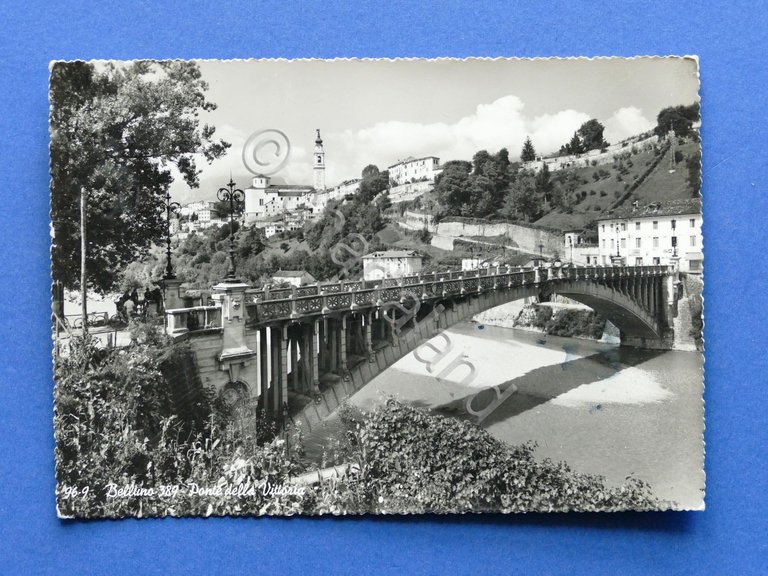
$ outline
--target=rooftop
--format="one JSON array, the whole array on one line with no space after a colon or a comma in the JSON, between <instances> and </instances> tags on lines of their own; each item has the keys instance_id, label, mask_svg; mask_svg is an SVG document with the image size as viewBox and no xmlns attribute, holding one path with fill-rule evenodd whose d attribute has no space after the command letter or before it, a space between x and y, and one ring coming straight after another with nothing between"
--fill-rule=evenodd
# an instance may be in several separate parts
<instances>
[{"instance_id":1,"label":"rooftop","mask_svg":"<svg viewBox=\"0 0 768 576\"><path fill-rule=\"evenodd\" d=\"M701 199L697 198L689 198L669 201L665 202L655 202L642 206L636 206L630 205L617 208L596 219L599 220L608 220L662 216L683 215L701 215Z\"/></svg>"},{"instance_id":2,"label":"rooftop","mask_svg":"<svg viewBox=\"0 0 768 576\"><path fill-rule=\"evenodd\" d=\"M273 277L299 278L307 276L313 278L308 272L299 270L277 270L273 275Z\"/></svg>"},{"instance_id":3,"label":"rooftop","mask_svg":"<svg viewBox=\"0 0 768 576\"><path fill-rule=\"evenodd\" d=\"M388 250L386 251L381 251L373 252L367 255L363 256L363 258L409 258L422 257L416 250Z\"/></svg>"},{"instance_id":4,"label":"rooftop","mask_svg":"<svg viewBox=\"0 0 768 576\"><path fill-rule=\"evenodd\" d=\"M388 167L390 169L402 164L412 163L412 162L429 159L435 159L439 162L439 158L435 156L428 156L417 158L410 156Z\"/></svg>"}]
</instances>

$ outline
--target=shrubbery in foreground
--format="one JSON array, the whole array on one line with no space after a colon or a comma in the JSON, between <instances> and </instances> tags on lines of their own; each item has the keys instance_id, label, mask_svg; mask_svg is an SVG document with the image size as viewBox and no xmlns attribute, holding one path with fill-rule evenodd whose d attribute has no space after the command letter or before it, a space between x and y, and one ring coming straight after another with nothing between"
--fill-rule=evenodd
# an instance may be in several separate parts
<instances>
[{"instance_id":1,"label":"shrubbery in foreground","mask_svg":"<svg viewBox=\"0 0 768 576\"><path fill-rule=\"evenodd\" d=\"M342 408L343 436L340 441L340 461L349 465L343 477L300 486L291 481L314 467L302 460L301 439L297 431L279 438L254 408L244 406L232 413L210 400L210 416L198 430L180 422L174 415L172 397L160 369L160 361L175 352L172 345L148 337L124 350L101 353L81 342L57 367L55 426L57 445L58 509L63 516L92 517L191 515L334 514L493 511L637 510L666 508L668 504L654 500L647 485L632 477L620 488L608 488L601 477L575 473L566 464L535 460L533 445L509 447L470 422L440 416L390 400L370 413L356 413L349 407Z\"/></svg>"},{"instance_id":2,"label":"shrubbery in foreground","mask_svg":"<svg viewBox=\"0 0 768 576\"><path fill-rule=\"evenodd\" d=\"M438 415L391 400L372 412L356 415L348 408L342 415L347 430L349 458L359 464L359 470L349 482L354 482L358 489L349 492L361 498L357 501L347 503L352 512L407 513L485 511L517 512L528 511L593 511L644 510L666 508L668 504L654 500L646 483L631 477L621 487L609 488L602 477L573 472L566 464L534 460L534 446L530 444L514 447L506 445L472 423Z\"/></svg>"}]
</instances>

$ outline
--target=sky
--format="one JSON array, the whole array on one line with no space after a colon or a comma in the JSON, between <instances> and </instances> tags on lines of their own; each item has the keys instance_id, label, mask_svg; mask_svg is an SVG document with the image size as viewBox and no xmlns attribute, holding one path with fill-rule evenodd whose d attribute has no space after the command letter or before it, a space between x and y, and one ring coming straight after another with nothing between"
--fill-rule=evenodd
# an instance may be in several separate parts
<instances>
[{"instance_id":1,"label":"sky","mask_svg":"<svg viewBox=\"0 0 768 576\"><path fill-rule=\"evenodd\" d=\"M209 165L201 160L200 188L191 190L180 180L171 185L174 198L183 202L199 199L213 199L216 190L228 182L230 171L239 188L248 188L252 175L242 161L243 146L250 135L264 129L282 130L290 142L290 154L282 169L271 177L277 182L312 185L312 156L316 128L321 130L326 158L326 180L328 187L358 176L366 165L375 164L382 170L406 157L438 156L442 162L455 159L470 160L475 152L485 149L493 153L506 146L513 160L518 159L525 137L530 136L539 155L557 151L583 122L595 117L606 126L605 137L611 143L653 128L658 111L668 106L693 103L698 100L698 72L696 60L679 58L598 59L350 60L274 60L198 61L204 78L210 84L207 96L219 108L200 117L217 128L215 136L232 144L226 155ZM276 153L268 144L258 154Z\"/></svg>"}]
</instances>

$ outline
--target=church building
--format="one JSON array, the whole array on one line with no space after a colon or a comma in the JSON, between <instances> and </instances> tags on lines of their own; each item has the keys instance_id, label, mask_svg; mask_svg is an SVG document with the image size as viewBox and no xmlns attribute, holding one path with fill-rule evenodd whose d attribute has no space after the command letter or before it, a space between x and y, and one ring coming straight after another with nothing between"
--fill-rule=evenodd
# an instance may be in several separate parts
<instances>
[{"instance_id":1,"label":"church building","mask_svg":"<svg viewBox=\"0 0 768 576\"><path fill-rule=\"evenodd\" d=\"M244 190L245 198L245 223L252 225L260 225L281 216L286 213L298 211L304 208L311 210L315 193L325 191L325 156L319 128L315 144L313 159L314 186L284 184L272 183L270 177L263 175L257 175L252 180L252 185Z\"/></svg>"}]
</instances>

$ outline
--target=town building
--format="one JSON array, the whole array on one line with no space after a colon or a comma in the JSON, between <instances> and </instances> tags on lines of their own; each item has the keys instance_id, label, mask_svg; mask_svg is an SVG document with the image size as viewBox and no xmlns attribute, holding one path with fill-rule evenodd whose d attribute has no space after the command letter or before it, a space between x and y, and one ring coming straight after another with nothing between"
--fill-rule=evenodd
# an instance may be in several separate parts
<instances>
[{"instance_id":1,"label":"town building","mask_svg":"<svg viewBox=\"0 0 768 576\"><path fill-rule=\"evenodd\" d=\"M562 254L562 260L578 265L596 265L600 263L600 256L598 244L587 242L585 238L583 230L578 229L564 231L564 250Z\"/></svg>"},{"instance_id":2,"label":"town building","mask_svg":"<svg viewBox=\"0 0 768 576\"><path fill-rule=\"evenodd\" d=\"M312 275L305 271L289 270L279 270L273 274L272 278L275 283L285 284L289 284L297 287L308 284L313 284L317 282L315 278Z\"/></svg>"},{"instance_id":3,"label":"town building","mask_svg":"<svg viewBox=\"0 0 768 576\"><path fill-rule=\"evenodd\" d=\"M276 216L310 206L314 189L309 186L272 183L270 177L261 175L253 178L251 186L244 190L245 198L245 219L247 224L252 224L262 222Z\"/></svg>"},{"instance_id":4,"label":"town building","mask_svg":"<svg viewBox=\"0 0 768 576\"><path fill-rule=\"evenodd\" d=\"M420 181L424 180L432 182L441 171L438 157L430 156L419 158L409 157L389 167L388 169L390 180L395 187L406 183Z\"/></svg>"},{"instance_id":5,"label":"town building","mask_svg":"<svg viewBox=\"0 0 768 576\"><path fill-rule=\"evenodd\" d=\"M199 215L201 211L207 210L210 211L214 209L215 205L215 201L206 201L202 200L185 204L180 208L179 213L182 216L190 216L194 213Z\"/></svg>"},{"instance_id":6,"label":"town building","mask_svg":"<svg viewBox=\"0 0 768 576\"><path fill-rule=\"evenodd\" d=\"M267 239L277 234L284 232L285 228L282 222L272 222L264 226L265 236Z\"/></svg>"},{"instance_id":7,"label":"town building","mask_svg":"<svg viewBox=\"0 0 768 576\"><path fill-rule=\"evenodd\" d=\"M363 276L365 280L377 280L385 278L396 278L416 274L422 270L422 257L417 251L411 250L389 250L374 252L363 256Z\"/></svg>"},{"instance_id":8,"label":"town building","mask_svg":"<svg viewBox=\"0 0 768 576\"><path fill-rule=\"evenodd\" d=\"M668 265L679 259L680 271L701 274L703 261L702 242L702 219L700 199L683 199L664 202L655 202L642 207L636 203L626 207L621 207L598 219L598 233L599 265L609 265L613 262L631 265Z\"/></svg>"}]
</instances>

